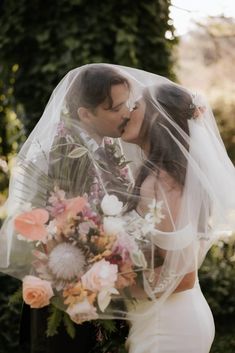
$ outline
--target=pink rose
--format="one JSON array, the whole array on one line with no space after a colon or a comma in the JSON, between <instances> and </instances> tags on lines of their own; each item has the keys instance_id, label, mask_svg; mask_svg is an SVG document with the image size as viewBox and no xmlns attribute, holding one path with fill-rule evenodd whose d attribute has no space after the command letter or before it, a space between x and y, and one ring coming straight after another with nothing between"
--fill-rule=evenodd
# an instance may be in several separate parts
<instances>
[{"instance_id":1,"label":"pink rose","mask_svg":"<svg viewBox=\"0 0 235 353\"><path fill-rule=\"evenodd\" d=\"M41 308L45 306L49 305L50 298L54 295L50 282L45 280L41 280L41 279L34 276L28 276L24 277L23 282L23 298L26 304L30 305L31 308Z\"/></svg>"},{"instance_id":2,"label":"pink rose","mask_svg":"<svg viewBox=\"0 0 235 353\"><path fill-rule=\"evenodd\" d=\"M88 271L83 275L81 279L82 283L85 288L94 292L100 291L105 288L106 288L114 287L114 284L117 279L117 273L118 269L117 265L111 264L103 259L102 260L94 264L89 271Z\"/></svg>"}]
</instances>

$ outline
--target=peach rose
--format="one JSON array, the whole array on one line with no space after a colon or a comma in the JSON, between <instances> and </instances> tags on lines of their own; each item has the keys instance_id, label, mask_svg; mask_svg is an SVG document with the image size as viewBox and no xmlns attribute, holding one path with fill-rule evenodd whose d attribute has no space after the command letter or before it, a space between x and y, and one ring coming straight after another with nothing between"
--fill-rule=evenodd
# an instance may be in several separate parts
<instances>
[{"instance_id":1,"label":"peach rose","mask_svg":"<svg viewBox=\"0 0 235 353\"><path fill-rule=\"evenodd\" d=\"M117 279L117 272L118 268L117 265L111 264L107 261L103 259L100 261L95 263L81 278L82 283L85 288L94 292L100 291L105 288L109 288L114 287L114 284Z\"/></svg>"},{"instance_id":2,"label":"peach rose","mask_svg":"<svg viewBox=\"0 0 235 353\"><path fill-rule=\"evenodd\" d=\"M41 280L41 279L34 276L29 275L23 278L23 298L26 304L30 305L31 308L41 308L45 306L49 305L50 298L54 295L50 282L45 280Z\"/></svg>"}]
</instances>

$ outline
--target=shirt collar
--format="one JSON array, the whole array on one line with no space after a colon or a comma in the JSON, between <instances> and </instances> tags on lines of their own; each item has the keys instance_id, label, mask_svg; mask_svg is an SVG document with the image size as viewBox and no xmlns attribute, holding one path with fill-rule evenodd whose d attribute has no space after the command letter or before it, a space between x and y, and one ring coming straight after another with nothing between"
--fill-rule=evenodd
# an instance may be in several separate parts
<instances>
[{"instance_id":1,"label":"shirt collar","mask_svg":"<svg viewBox=\"0 0 235 353\"><path fill-rule=\"evenodd\" d=\"M90 136L85 130L81 129L80 128L80 133L81 137L84 141L87 146L92 153L96 152L100 147L104 147L105 143L105 139L103 137L101 144L99 145L95 140L95 139Z\"/></svg>"}]
</instances>

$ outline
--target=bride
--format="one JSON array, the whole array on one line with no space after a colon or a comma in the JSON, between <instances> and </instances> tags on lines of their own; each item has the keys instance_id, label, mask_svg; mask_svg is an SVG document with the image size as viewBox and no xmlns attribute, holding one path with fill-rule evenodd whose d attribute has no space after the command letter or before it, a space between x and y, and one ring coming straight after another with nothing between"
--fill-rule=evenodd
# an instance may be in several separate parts
<instances>
[{"instance_id":1,"label":"bride","mask_svg":"<svg viewBox=\"0 0 235 353\"><path fill-rule=\"evenodd\" d=\"M234 183L234 170L228 159L218 135L211 112L201 98L194 96L183 88L175 84L166 82L144 89L143 95L137 102L122 136L123 141L138 145L142 150L144 160L137 174L133 196L129 201L128 212L126 216L129 222L137 222L144 219L149 209L149 200L153 199L161 203L162 208L160 218L152 235L152 240L155 245L152 262L161 257L162 265L154 265L154 276L151 272L146 277L151 289L150 293L155 295L157 299L151 302L145 299L140 299L134 304L128 305L131 324L127 345L129 353L178 353L208 353L213 342L215 330L212 313L200 289L197 271L213 240L210 222L216 222L216 208L220 206L221 216L229 203L229 199L224 182ZM216 204L224 194L223 205ZM192 236L196 229L197 235Z\"/></svg>"}]
</instances>

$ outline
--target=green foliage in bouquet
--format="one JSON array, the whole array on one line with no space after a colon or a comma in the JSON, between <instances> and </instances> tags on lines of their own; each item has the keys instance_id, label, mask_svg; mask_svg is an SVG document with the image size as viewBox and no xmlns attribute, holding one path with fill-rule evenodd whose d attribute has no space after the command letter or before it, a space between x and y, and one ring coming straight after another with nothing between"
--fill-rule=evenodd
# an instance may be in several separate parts
<instances>
[{"instance_id":1,"label":"green foliage in bouquet","mask_svg":"<svg viewBox=\"0 0 235 353\"><path fill-rule=\"evenodd\" d=\"M70 318L69 315L64 312L63 312L53 305L50 305L50 313L48 318L47 331L46 333L48 338L57 334L58 334L58 330L59 326L63 323L67 333L71 338L75 338L75 329L74 324Z\"/></svg>"},{"instance_id":2,"label":"green foliage in bouquet","mask_svg":"<svg viewBox=\"0 0 235 353\"><path fill-rule=\"evenodd\" d=\"M97 343L91 353L95 353L99 352L106 353L127 353L125 346L125 342L128 335L129 328L127 323L121 321L103 320L96 323L98 331L97 332Z\"/></svg>"}]
</instances>

